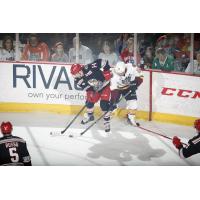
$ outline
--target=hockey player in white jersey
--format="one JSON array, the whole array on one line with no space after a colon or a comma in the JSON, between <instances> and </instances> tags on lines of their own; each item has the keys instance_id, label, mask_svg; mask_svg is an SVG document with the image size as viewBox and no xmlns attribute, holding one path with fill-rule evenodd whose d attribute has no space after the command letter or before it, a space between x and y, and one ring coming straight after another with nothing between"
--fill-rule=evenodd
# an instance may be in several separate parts
<instances>
[{"instance_id":1,"label":"hockey player in white jersey","mask_svg":"<svg viewBox=\"0 0 200 200\"><path fill-rule=\"evenodd\" d=\"M128 121L130 124L135 126L139 124L135 122L135 117L137 109L137 96L136 91L138 87L143 81L143 76L140 69L138 67L134 67L129 63L125 64L124 62L120 61L119 61L113 69L113 76L111 79L111 105L116 105L116 104L122 95L125 97L127 105L126 106L127 111L128 111L127 115ZM113 106L112 110L116 109L116 106ZM128 92L129 94L125 96Z\"/></svg>"}]
</instances>

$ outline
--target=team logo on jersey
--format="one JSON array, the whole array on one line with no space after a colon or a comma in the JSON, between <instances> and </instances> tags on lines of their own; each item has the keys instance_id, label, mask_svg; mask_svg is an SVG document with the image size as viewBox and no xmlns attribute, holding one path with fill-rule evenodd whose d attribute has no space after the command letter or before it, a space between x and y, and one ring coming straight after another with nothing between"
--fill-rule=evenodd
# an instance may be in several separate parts
<instances>
[{"instance_id":1,"label":"team logo on jersey","mask_svg":"<svg viewBox=\"0 0 200 200\"><path fill-rule=\"evenodd\" d=\"M121 81L122 83L122 84L126 85L130 84L131 80L131 75L130 74L126 77L124 77L126 78Z\"/></svg>"},{"instance_id":2,"label":"team logo on jersey","mask_svg":"<svg viewBox=\"0 0 200 200\"><path fill-rule=\"evenodd\" d=\"M100 82L96 79L92 79L88 81L89 85L94 86L98 85L98 82Z\"/></svg>"}]
</instances>

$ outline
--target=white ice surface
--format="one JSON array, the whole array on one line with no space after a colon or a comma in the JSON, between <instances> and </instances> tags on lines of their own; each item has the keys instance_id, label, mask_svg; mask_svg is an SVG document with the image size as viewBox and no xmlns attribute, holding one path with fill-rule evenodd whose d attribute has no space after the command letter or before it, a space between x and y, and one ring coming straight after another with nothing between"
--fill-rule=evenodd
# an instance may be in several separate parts
<instances>
[{"instance_id":1,"label":"white ice surface","mask_svg":"<svg viewBox=\"0 0 200 200\"><path fill-rule=\"evenodd\" d=\"M14 127L13 135L15 135L23 138L27 141L27 145L32 158L33 165L98 165L152 165L174 165L200 165L200 154L199 154L187 159L181 159L178 155L177 151L172 144L170 140L131 126L126 123L125 120L115 118L111 120L112 131L109 135L103 131L103 125L102 121L100 122L90 130L80 137L69 138L68 134L77 134L84 130L84 126L80 124L81 117L76 120L76 121L67 132L65 136L60 136L54 137L50 136L50 131L61 131L74 116L54 114L44 113L0 113L0 122L9 120L13 123ZM170 137L177 135L185 142L195 135L195 130L191 127L154 122L140 121L141 126L157 132L162 133Z\"/></svg>"}]
</instances>

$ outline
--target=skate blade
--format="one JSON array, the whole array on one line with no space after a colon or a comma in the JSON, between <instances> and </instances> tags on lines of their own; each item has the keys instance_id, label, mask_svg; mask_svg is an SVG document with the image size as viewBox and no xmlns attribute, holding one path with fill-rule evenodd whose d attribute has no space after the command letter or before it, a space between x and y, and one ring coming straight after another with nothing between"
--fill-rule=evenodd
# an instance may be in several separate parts
<instances>
[{"instance_id":1,"label":"skate blade","mask_svg":"<svg viewBox=\"0 0 200 200\"><path fill-rule=\"evenodd\" d=\"M81 125L91 124L89 123L94 122L94 120L92 120L85 122L81 121Z\"/></svg>"},{"instance_id":2,"label":"skate blade","mask_svg":"<svg viewBox=\"0 0 200 200\"><path fill-rule=\"evenodd\" d=\"M136 124L132 124L130 120L128 118L127 121L126 121L128 125L130 125L134 127L139 127L140 125L140 123L136 122Z\"/></svg>"}]
</instances>

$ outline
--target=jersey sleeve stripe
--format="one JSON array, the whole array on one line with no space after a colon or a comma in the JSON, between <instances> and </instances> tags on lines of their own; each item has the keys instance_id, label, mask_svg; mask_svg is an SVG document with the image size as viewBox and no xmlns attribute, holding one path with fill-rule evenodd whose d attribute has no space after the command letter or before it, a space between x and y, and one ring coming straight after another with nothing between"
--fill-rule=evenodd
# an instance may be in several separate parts
<instances>
[{"instance_id":1,"label":"jersey sleeve stripe","mask_svg":"<svg viewBox=\"0 0 200 200\"><path fill-rule=\"evenodd\" d=\"M11 139L5 139L0 141L0 144L3 144L9 142L18 142L27 143L22 139L17 139L19 138L15 139L17 138L13 138Z\"/></svg>"}]
</instances>

